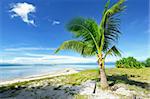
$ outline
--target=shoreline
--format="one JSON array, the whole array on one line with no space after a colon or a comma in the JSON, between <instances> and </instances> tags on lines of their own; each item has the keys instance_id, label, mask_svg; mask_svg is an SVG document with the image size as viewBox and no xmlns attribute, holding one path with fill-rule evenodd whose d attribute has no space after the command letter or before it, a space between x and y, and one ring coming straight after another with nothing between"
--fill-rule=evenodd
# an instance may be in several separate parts
<instances>
[{"instance_id":1,"label":"shoreline","mask_svg":"<svg viewBox=\"0 0 150 99\"><path fill-rule=\"evenodd\" d=\"M101 90L99 81L97 81L97 70L87 70L79 71L78 69L70 68L63 68L65 69L56 72L52 74L39 76L37 77L31 77L29 78L25 81L23 80L19 82L17 81L16 83L12 81L7 84L5 82L5 85L0 87L0 98L3 99L9 98L12 99L36 99L40 97L40 98L45 99L58 99L56 98L65 99L88 99L86 98L93 99L100 99L101 97L105 98L110 99L110 97L114 99L128 99L133 98L148 99L150 90L149 89L149 72L150 68L136 69L120 69L116 68L112 69L108 69L107 68L106 73L112 78L108 80L110 84L114 83L112 84L114 85L110 86L110 90ZM94 88L96 83L97 87L95 93L93 93ZM67 74L71 74L72 75L67 75ZM115 77L120 77L118 78Z\"/></svg>"},{"instance_id":2,"label":"shoreline","mask_svg":"<svg viewBox=\"0 0 150 99\"><path fill-rule=\"evenodd\" d=\"M0 87L3 86L5 86L15 83L28 81L37 80L41 79L54 77L58 76L72 74L77 73L81 70L78 70L74 68L63 68L65 69L55 71L48 74L34 75L27 77L23 78L19 78L12 80L4 81L0 82Z\"/></svg>"}]
</instances>

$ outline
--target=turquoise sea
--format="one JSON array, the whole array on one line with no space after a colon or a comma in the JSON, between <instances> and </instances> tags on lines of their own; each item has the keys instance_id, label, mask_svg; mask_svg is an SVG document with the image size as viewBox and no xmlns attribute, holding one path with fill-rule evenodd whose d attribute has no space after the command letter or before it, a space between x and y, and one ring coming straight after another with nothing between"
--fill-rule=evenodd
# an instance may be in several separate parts
<instances>
[{"instance_id":1,"label":"turquoise sea","mask_svg":"<svg viewBox=\"0 0 150 99\"><path fill-rule=\"evenodd\" d=\"M42 64L27 65L25 64L0 64L0 82L13 80L16 79L22 78L26 78L38 75L48 74L56 71L61 70L65 68L74 68L78 70L93 69L95 69L99 66L95 63L91 63L85 64L78 63L80 64L58 64L52 65L44 64L46 65ZM106 63L106 68L112 68L114 67L114 63Z\"/></svg>"}]
</instances>

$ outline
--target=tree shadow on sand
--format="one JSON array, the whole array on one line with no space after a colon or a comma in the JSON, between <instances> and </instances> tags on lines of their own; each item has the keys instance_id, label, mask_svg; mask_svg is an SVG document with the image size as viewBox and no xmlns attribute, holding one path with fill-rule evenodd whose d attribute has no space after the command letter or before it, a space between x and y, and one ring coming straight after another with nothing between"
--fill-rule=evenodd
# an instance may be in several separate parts
<instances>
[{"instance_id":1,"label":"tree shadow on sand","mask_svg":"<svg viewBox=\"0 0 150 99\"><path fill-rule=\"evenodd\" d=\"M28 86L33 85L32 81L31 83L27 83L27 85L23 86L20 84L16 86L15 84L12 86L0 88L0 98L3 99L11 98L20 99L38 99L71 99L80 92L83 86L80 86L76 85L72 86L64 85L66 86L59 84L61 85L57 84L55 86L54 82L48 83L45 84L45 81L41 81L43 82L35 82L34 84L39 86L30 87ZM150 87L149 83L137 81L129 79L130 78L126 75L114 75L110 76L106 76L108 77L108 81L111 82L110 86L112 86L118 83L122 83L132 85L136 85L134 86L140 87L144 89L148 89L148 91ZM94 79L92 80L96 81L94 80L99 81L99 79ZM40 83L40 85L37 84Z\"/></svg>"},{"instance_id":2,"label":"tree shadow on sand","mask_svg":"<svg viewBox=\"0 0 150 99\"><path fill-rule=\"evenodd\" d=\"M29 99L72 99L74 94L68 93L74 90L69 87L63 87L60 85L61 86L56 86L48 85L46 86L42 86L30 87L32 88L18 86L17 88L11 88L7 90L0 90L1 91L0 95L0 99L5 99L10 98L15 99L13 98L18 99L26 99L24 98Z\"/></svg>"},{"instance_id":3,"label":"tree shadow on sand","mask_svg":"<svg viewBox=\"0 0 150 99\"><path fill-rule=\"evenodd\" d=\"M106 76L108 77L108 81L109 81L113 82L109 85L112 86L115 84L120 82L126 84L133 85L146 89L150 89L150 84L149 83L137 81L129 79L130 78L126 75L114 75L110 76Z\"/></svg>"}]
</instances>

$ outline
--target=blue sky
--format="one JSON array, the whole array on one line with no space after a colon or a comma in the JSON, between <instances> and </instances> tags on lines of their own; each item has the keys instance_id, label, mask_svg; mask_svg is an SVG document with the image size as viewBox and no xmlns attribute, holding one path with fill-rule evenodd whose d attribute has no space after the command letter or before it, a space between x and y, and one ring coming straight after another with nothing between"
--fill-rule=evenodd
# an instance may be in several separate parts
<instances>
[{"instance_id":1,"label":"blue sky","mask_svg":"<svg viewBox=\"0 0 150 99\"><path fill-rule=\"evenodd\" d=\"M54 51L63 41L72 39L72 34L65 30L65 24L71 19L77 16L81 16L95 19L99 23L101 19L102 12L105 4L107 0L1 0L0 5L0 49L0 53L1 57L0 62L23 63L21 62L28 63L51 63L74 62L95 62L95 57L87 58L82 58L79 54L68 51L62 51L56 55L53 54ZM143 60L150 56L150 43L149 38L150 40L150 32L148 19L149 17L148 9L149 11L149 0L127 0L125 4L127 7L120 17L122 21L121 24L121 28L122 34L117 45L122 52L122 57L133 56L139 60ZM109 57L108 56L107 61L114 61L119 58ZM118 0L111 0L112 4Z\"/></svg>"}]
</instances>

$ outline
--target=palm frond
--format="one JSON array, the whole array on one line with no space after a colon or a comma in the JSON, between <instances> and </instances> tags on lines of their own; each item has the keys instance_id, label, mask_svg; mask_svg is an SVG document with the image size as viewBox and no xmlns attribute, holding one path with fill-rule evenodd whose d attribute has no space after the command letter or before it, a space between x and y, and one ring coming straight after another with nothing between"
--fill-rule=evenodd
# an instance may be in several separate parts
<instances>
[{"instance_id":1,"label":"palm frond","mask_svg":"<svg viewBox=\"0 0 150 99\"><path fill-rule=\"evenodd\" d=\"M119 25L119 21L114 15L118 14L119 13L124 10L125 6L123 6L123 3L126 1L124 0L120 0L110 8L106 11L103 11L106 13L103 13L103 15L100 25L100 33L102 34L100 38L101 38L101 41L99 43L101 51L102 50L108 50L106 49L108 45L109 47L110 45L108 44L112 44L109 42L112 42L113 40L113 42L117 40L119 35L117 34L120 34ZM108 5L106 2L106 7L108 7L109 2L108 0Z\"/></svg>"},{"instance_id":2,"label":"palm frond","mask_svg":"<svg viewBox=\"0 0 150 99\"><path fill-rule=\"evenodd\" d=\"M90 47L86 45L85 45L83 49L81 54L83 57L96 55L96 51L97 51L96 47Z\"/></svg>"},{"instance_id":3,"label":"palm frond","mask_svg":"<svg viewBox=\"0 0 150 99\"><path fill-rule=\"evenodd\" d=\"M108 50L107 51L104 56L105 59L107 55L112 55L121 57L121 53L120 52L116 47L117 46L113 46Z\"/></svg>"},{"instance_id":4,"label":"palm frond","mask_svg":"<svg viewBox=\"0 0 150 99\"><path fill-rule=\"evenodd\" d=\"M110 4L110 0L108 0L106 4L105 5L104 11L103 12L103 16L105 13L108 9Z\"/></svg>"},{"instance_id":5,"label":"palm frond","mask_svg":"<svg viewBox=\"0 0 150 99\"><path fill-rule=\"evenodd\" d=\"M106 14L110 16L112 16L122 11L127 7L122 4L126 1L124 0L120 0L115 4L108 10L107 10Z\"/></svg>"},{"instance_id":6,"label":"palm frond","mask_svg":"<svg viewBox=\"0 0 150 99\"><path fill-rule=\"evenodd\" d=\"M81 41L69 40L70 41L66 41L54 52L57 53L61 50L71 50L79 53L83 56L91 56L95 54L96 50L97 49L95 49L91 46L87 44L85 44L85 43Z\"/></svg>"},{"instance_id":7,"label":"palm frond","mask_svg":"<svg viewBox=\"0 0 150 99\"><path fill-rule=\"evenodd\" d=\"M111 46L117 41L120 34L121 34L120 29L120 19L117 18L116 15L124 10L125 6L123 6L123 2L124 4L125 0L120 0L110 8L109 9L110 0L108 0L105 6L105 10L104 8L102 19L101 22L99 26L98 25L94 20L90 19L83 18L81 17L75 18L68 23L67 26L67 30L71 32L76 39L76 40L65 41L56 51L55 53L56 53L61 50L72 50L79 53L83 56L90 56L92 55L104 53L105 54L104 58L105 57L108 55L110 55L121 56L121 55L118 49L114 46Z\"/></svg>"},{"instance_id":8,"label":"palm frond","mask_svg":"<svg viewBox=\"0 0 150 99\"><path fill-rule=\"evenodd\" d=\"M118 2L105 12L105 15L103 20L104 24L104 36L105 40L102 42L104 42L103 47L103 51L107 51L109 47L107 46L111 46L118 41L119 35L121 34L120 27L120 19L115 16L114 15L119 13L124 10L125 6L123 6L123 2L124 4L125 0L119 0Z\"/></svg>"},{"instance_id":9,"label":"palm frond","mask_svg":"<svg viewBox=\"0 0 150 99\"><path fill-rule=\"evenodd\" d=\"M119 37L121 33L120 28L120 20L119 19L114 17L110 17L107 21L106 23L104 35L105 39L104 43L105 41L103 48L103 50L106 50L106 48L109 48L105 46L110 46L117 42Z\"/></svg>"},{"instance_id":10,"label":"palm frond","mask_svg":"<svg viewBox=\"0 0 150 99\"><path fill-rule=\"evenodd\" d=\"M68 31L72 32L76 38L79 38L83 40L81 41L92 43L98 48L98 40L100 40L100 34L98 30L98 26L96 22L95 21L91 19L86 19L81 17L77 17L79 18L76 18L70 21L67 25L67 27Z\"/></svg>"},{"instance_id":11,"label":"palm frond","mask_svg":"<svg viewBox=\"0 0 150 99\"><path fill-rule=\"evenodd\" d=\"M77 52L81 53L84 46L84 43L79 41L71 40L67 41L66 41L54 52L56 53L61 50L75 50Z\"/></svg>"}]
</instances>

